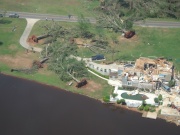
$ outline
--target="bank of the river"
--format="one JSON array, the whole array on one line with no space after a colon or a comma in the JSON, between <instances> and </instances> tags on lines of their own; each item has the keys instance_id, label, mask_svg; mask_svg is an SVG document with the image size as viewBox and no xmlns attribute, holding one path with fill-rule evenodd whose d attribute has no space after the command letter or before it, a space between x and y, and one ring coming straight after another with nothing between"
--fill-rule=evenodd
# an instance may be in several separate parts
<instances>
[{"instance_id":1,"label":"bank of the river","mask_svg":"<svg viewBox=\"0 0 180 135\"><path fill-rule=\"evenodd\" d=\"M15 76L11 74L4 73L0 73L6 75L13 77L15 77L21 79L27 79L35 83L38 83L42 85L54 87L52 88L58 88L58 89L74 93L74 94L78 94L88 97L92 99L97 100L104 104L105 104L109 105L106 103L104 103L102 99L104 97L98 98L96 98L91 95L80 93L76 91L70 91L67 89L63 88L63 89L58 86L55 86L39 81L26 78L24 78L21 76ZM127 110L141 114L143 114L143 111L140 111L136 108L130 108L125 105L115 104L108 104L117 108L118 108ZM160 115L158 115L158 118L166 120L168 122L170 122L176 124L178 126L177 120L172 117L169 117L165 116L167 117Z\"/></svg>"},{"instance_id":2,"label":"bank of the river","mask_svg":"<svg viewBox=\"0 0 180 135\"><path fill-rule=\"evenodd\" d=\"M92 135L96 134L101 135L107 135L111 134L116 135L120 134L125 135L135 134L144 135L160 134L167 135L171 134L175 135L179 135L180 128L171 123L167 123L160 119L154 120L141 118L141 114L130 111L110 105L103 104L100 102L90 98L62 90L55 87L44 85L39 84L35 82L13 77L7 76L0 73L0 81L1 79L0 88L0 109L1 107L0 116L0 125L1 127L0 134L9 135L33 135L52 135L65 134L69 135L73 134L84 135Z\"/></svg>"}]
</instances>

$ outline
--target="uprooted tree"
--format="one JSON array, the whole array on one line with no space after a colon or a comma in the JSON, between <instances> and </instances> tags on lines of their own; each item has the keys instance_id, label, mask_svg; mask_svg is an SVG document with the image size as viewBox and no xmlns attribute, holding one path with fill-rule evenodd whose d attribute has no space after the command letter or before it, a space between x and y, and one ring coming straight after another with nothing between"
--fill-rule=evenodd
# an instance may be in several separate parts
<instances>
[{"instance_id":1,"label":"uprooted tree","mask_svg":"<svg viewBox=\"0 0 180 135\"><path fill-rule=\"evenodd\" d=\"M87 77L88 76L88 72L83 61L79 61L71 56L72 55L76 55L77 50L77 46L73 44L69 44L66 42L56 42L49 46L48 49L48 55L47 55L49 58L49 64L48 68L56 73L62 81L69 81L73 79L79 82L78 79L79 78ZM43 50L42 55L45 55L45 51L44 52Z\"/></svg>"},{"instance_id":2,"label":"uprooted tree","mask_svg":"<svg viewBox=\"0 0 180 135\"><path fill-rule=\"evenodd\" d=\"M98 22L102 25L107 28L110 28L116 31L124 32L128 30L131 30L132 26L132 25L134 21L143 20L148 17L155 17L162 18L166 17L175 18L180 18L180 1L178 0L100 0L100 6L99 6L102 13L98 18Z\"/></svg>"}]
</instances>

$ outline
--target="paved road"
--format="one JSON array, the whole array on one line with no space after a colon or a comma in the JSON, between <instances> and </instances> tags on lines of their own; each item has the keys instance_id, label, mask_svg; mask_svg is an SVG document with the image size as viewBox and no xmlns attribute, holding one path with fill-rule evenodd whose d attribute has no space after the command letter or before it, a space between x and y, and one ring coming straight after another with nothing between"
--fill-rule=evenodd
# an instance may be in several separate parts
<instances>
[{"instance_id":1,"label":"paved road","mask_svg":"<svg viewBox=\"0 0 180 135\"><path fill-rule=\"evenodd\" d=\"M146 27L156 27L171 28L180 28L180 22L174 22L160 21L148 21L142 22L144 21L137 21L139 22L135 22L134 24L139 26Z\"/></svg>"},{"instance_id":2,"label":"paved road","mask_svg":"<svg viewBox=\"0 0 180 135\"><path fill-rule=\"evenodd\" d=\"M64 16L66 15L61 15L45 14L34 13L20 12L15 12L20 15L20 18L30 18L35 19L46 20L47 17L47 20L61 21L70 22L76 22L78 21L78 17L76 16L71 16L69 19L68 15ZM139 22L135 22L134 24L139 26L146 27L158 27L175 28L180 28L180 22L174 22L158 21L148 21L142 22L144 21L137 21ZM87 17L90 21L92 23L96 23L96 19L91 17ZM7 17L9 13L15 13L12 11L8 11L6 15Z\"/></svg>"},{"instance_id":3,"label":"paved road","mask_svg":"<svg viewBox=\"0 0 180 135\"><path fill-rule=\"evenodd\" d=\"M19 12L7 11L6 16L7 18L10 13L15 13L19 14L20 18L30 18L35 19L46 20L47 17L47 20L61 21L70 22L78 22L78 17L76 16L72 16L69 18L67 14L67 16L63 15L59 15L47 14L31 13L23 12ZM92 23L96 23L96 20L94 18L88 17L87 17L90 21Z\"/></svg>"}]
</instances>

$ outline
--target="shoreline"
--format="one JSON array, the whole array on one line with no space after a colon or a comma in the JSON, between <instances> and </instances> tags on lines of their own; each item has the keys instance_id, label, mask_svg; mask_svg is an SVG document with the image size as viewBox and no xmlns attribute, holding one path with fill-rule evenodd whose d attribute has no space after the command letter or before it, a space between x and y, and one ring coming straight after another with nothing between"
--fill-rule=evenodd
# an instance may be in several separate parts
<instances>
[{"instance_id":1,"label":"shoreline","mask_svg":"<svg viewBox=\"0 0 180 135\"><path fill-rule=\"evenodd\" d=\"M60 90L68 92L75 94L82 95L80 96L85 96L93 100L95 100L102 103L103 104L108 104L114 106L114 107L123 109L137 113L143 114L144 111L140 111L136 108L130 108L125 105L118 104L114 103L107 103L105 102L101 99L97 99L88 95L83 94L72 91L66 90L68 89L63 89L59 87L51 85L41 82L33 80L26 78L21 77L12 75L10 74L0 72L0 74L16 78L23 79L28 81L32 81L32 82L47 86L55 88L58 90ZM180 124L177 123L177 120L176 122L172 120L168 120L168 117L166 116L161 115L157 115L157 118L159 118L166 121L167 122L175 124L176 126L180 126Z\"/></svg>"}]
</instances>

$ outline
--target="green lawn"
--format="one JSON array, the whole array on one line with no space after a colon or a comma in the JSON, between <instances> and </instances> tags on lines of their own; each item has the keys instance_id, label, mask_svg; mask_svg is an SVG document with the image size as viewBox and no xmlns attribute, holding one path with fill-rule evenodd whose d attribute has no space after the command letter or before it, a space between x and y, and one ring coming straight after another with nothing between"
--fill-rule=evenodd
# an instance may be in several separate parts
<instances>
[{"instance_id":1,"label":"green lawn","mask_svg":"<svg viewBox=\"0 0 180 135\"><path fill-rule=\"evenodd\" d=\"M119 55L119 57L126 56L131 56L132 59L137 58L140 56L148 57L148 56L167 57L172 58L174 62L178 59L180 59L180 54L179 56L180 49L179 45L180 41L180 39L178 35L180 35L180 28L173 28L169 29L161 28L148 28L136 27L136 32L139 39L139 43L133 45L133 42L132 45L126 46L124 45L121 50L122 50ZM174 63L177 65L177 69L180 70L180 66L179 63Z\"/></svg>"},{"instance_id":2,"label":"green lawn","mask_svg":"<svg viewBox=\"0 0 180 135\"><path fill-rule=\"evenodd\" d=\"M30 75L18 72L10 72L11 68L13 68L0 61L0 72L11 75L32 80L43 83L49 85L55 86L60 88L65 89L72 92L78 93L92 97L98 99L102 99L105 95L109 95L111 93L112 89L112 87L108 85L107 81L102 80L93 75L90 75L89 79L94 81L95 82L99 82L97 83L102 85L101 86L98 90L94 91L89 90L81 88L82 89L77 89L75 86L76 83L74 82L73 86L71 86L67 85L67 83L60 81L60 80L57 75L56 76L53 72L46 70L48 69L41 69L41 71L37 73ZM26 21L23 19L16 19L4 18L3 21L0 21L0 47L0 57L5 55L16 56L20 53L24 53L24 51L23 47L19 44L19 40L24 30L26 25ZM17 27L16 31L12 31L12 30L14 26L18 26ZM33 57L38 57L37 55L39 54L35 53ZM69 24L63 23L67 25ZM37 31L39 30L34 30Z\"/></svg>"},{"instance_id":3,"label":"green lawn","mask_svg":"<svg viewBox=\"0 0 180 135\"><path fill-rule=\"evenodd\" d=\"M66 83L60 80L56 74L52 72L45 69L41 69L39 70L44 70L42 74L42 72L38 72L34 74L26 74L18 72L10 72L11 67L8 66L0 62L0 72L11 75L16 76L18 77L27 79L32 80L48 85L55 86L59 88L65 89L65 90L84 95L97 99L102 99L104 96L109 95L112 91L113 87L109 85L108 85L107 81L105 81L96 77L96 76L90 74L90 76L88 80L93 80L94 82L98 82L97 84L101 86L99 89L94 91L93 89L86 89L82 87L83 88L77 88L75 87L76 83L75 81L72 86L69 86L68 83Z\"/></svg>"},{"instance_id":4,"label":"green lawn","mask_svg":"<svg viewBox=\"0 0 180 135\"><path fill-rule=\"evenodd\" d=\"M10 55L14 55L18 52L23 50L24 49L20 46L19 41L20 38L23 32L26 25L26 21L23 19L18 19L2 18L4 19L0 19L0 55L4 55L6 54ZM14 27L17 27L15 31L12 31Z\"/></svg>"},{"instance_id":5,"label":"green lawn","mask_svg":"<svg viewBox=\"0 0 180 135\"><path fill-rule=\"evenodd\" d=\"M111 31L107 30L103 30L97 31L96 26L95 28L92 24L90 31L96 35L100 33L101 34L112 43L112 40L111 42L113 36L119 39L120 39L118 44L114 46L115 50L120 52L116 52L114 55L105 53L104 55L106 56L107 61L112 61L112 57L115 60L135 60L135 59L140 57L141 56L146 57L150 56L163 57L167 57L172 58L174 63L175 63L176 69L180 70L180 54L179 56L180 49L179 45L180 41L179 34L180 36L180 28L159 28L139 27L134 27L134 28L136 32L136 37L128 40L129 39L122 39L122 37L119 33L115 33ZM32 34L43 34L44 29L39 26L41 26L52 23L52 22L39 21L35 26L33 29ZM90 57L95 54L87 48L79 48L78 53L79 56L86 57ZM76 27L78 23L71 23L59 22L59 24L68 28Z\"/></svg>"},{"instance_id":6,"label":"green lawn","mask_svg":"<svg viewBox=\"0 0 180 135\"><path fill-rule=\"evenodd\" d=\"M98 1L92 2L91 2L87 0L1 0L0 3L0 8L1 10L12 11L26 12L39 13L57 14L68 15L70 14L75 15L83 14L86 16L93 16L92 12L91 11L99 4Z\"/></svg>"}]
</instances>

